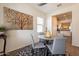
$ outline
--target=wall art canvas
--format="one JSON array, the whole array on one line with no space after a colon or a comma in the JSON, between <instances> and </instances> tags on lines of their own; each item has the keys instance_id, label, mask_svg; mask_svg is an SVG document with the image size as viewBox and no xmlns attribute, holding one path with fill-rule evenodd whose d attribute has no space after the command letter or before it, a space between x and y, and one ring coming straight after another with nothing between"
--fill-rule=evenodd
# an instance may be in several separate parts
<instances>
[{"instance_id":1,"label":"wall art canvas","mask_svg":"<svg viewBox=\"0 0 79 59\"><path fill-rule=\"evenodd\" d=\"M3 8L4 12L4 21L6 25L4 26L7 27L9 29L17 29L28 30L32 30L33 28L33 16L20 12L6 7Z\"/></svg>"}]
</instances>

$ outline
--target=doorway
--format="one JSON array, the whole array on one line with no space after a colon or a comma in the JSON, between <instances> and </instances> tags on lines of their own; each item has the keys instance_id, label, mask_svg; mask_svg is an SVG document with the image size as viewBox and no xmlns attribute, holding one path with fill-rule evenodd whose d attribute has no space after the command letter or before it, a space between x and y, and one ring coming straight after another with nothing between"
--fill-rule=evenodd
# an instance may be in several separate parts
<instances>
[{"instance_id":1,"label":"doorway","mask_svg":"<svg viewBox=\"0 0 79 59\"><path fill-rule=\"evenodd\" d=\"M56 34L61 33L67 38L66 43L66 55L72 55L72 49L71 51L72 47L72 33L71 29L72 17L72 12L68 12L60 14L53 16L52 17L52 26L53 32L52 30L53 34L58 35Z\"/></svg>"}]
</instances>

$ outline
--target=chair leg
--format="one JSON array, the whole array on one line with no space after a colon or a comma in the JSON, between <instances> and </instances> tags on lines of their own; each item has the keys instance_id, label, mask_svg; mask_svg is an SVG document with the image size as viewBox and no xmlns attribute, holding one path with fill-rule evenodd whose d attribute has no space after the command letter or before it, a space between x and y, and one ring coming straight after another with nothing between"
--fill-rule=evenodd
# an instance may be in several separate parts
<instances>
[{"instance_id":1,"label":"chair leg","mask_svg":"<svg viewBox=\"0 0 79 59\"><path fill-rule=\"evenodd\" d=\"M48 48L46 46L46 56L48 56Z\"/></svg>"},{"instance_id":2,"label":"chair leg","mask_svg":"<svg viewBox=\"0 0 79 59\"><path fill-rule=\"evenodd\" d=\"M47 56L47 48L43 48L46 49L44 51L44 55Z\"/></svg>"},{"instance_id":3,"label":"chair leg","mask_svg":"<svg viewBox=\"0 0 79 59\"><path fill-rule=\"evenodd\" d=\"M31 50L32 56L34 55L34 49Z\"/></svg>"}]
</instances>

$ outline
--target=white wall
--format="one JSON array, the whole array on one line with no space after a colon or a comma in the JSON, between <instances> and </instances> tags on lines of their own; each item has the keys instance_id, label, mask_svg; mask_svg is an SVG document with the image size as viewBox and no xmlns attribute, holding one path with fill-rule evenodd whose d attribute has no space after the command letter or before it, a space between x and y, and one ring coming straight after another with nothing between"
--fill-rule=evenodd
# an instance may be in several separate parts
<instances>
[{"instance_id":1,"label":"white wall","mask_svg":"<svg viewBox=\"0 0 79 59\"><path fill-rule=\"evenodd\" d=\"M52 20L52 28L53 36L56 36L57 34L57 17L53 16L51 20Z\"/></svg>"},{"instance_id":2,"label":"white wall","mask_svg":"<svg viewBox=\"0 0 79 59\"><path fill-rule=\"evenodd\" d=\"M72 29L71 28L72 32L72 45L77 46L79 47L79 4L75 4L75 5L70 6L66 8L59 9L50 14L49 14L47 18L49 18L46 20L50 20L50 18L49 17L59 14L67 12L72 11L72 21L71 25ZM52 26L49 28L52 29ZM49 24L48 27L50 26Z\"/></svg>"},{"instance_id":3,"label":"white wall","mask_svg":"<svg viewBox=\"0 0 79 59\"><path fill-rule=\"evenodd\" d=\"M13 4L9 3L11 4L0 4L0 24L1 26L5 26L5 25L3 17L3 7L5 6L18 11L28 14L33 16L33 30L11 30L7 31L7 41L6 52L9 52L17 49L31 44L31 36L30 38L31 34L32 33L37 34L36 31L36 22L37 16L43 17L45 20L45 14L40 11L35 9L35 8L32 7L27 4L22 3L24 4L21 3L17 4ZM1 45L2 41L0 41L0 50L3 50L1 49L2 47L2 43ZM39 41L37 39L36 38L35 42Z\"/></svg>"}]
</instances>

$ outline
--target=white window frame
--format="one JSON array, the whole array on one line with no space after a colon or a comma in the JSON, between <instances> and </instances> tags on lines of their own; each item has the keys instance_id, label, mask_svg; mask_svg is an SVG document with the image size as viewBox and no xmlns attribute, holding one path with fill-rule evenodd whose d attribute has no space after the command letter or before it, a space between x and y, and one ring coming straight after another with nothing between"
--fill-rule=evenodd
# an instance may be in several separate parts
<instances>
[{"instance_id":1,"label":"white window frame","mask_svg":"<svg viewBox=\"0 0 79 59\"><path fill-rule=\"evenodd\" d=\"M37 32L39 33L43 33L44 31L44 18L40 17L37 17ZM38 26L41 26L42 27L42 31L40 31L42 32L38 31ZM40 23L40 21L38 22L39 19L42 19L43 22Z\"/></svg>"}]
</instances>

